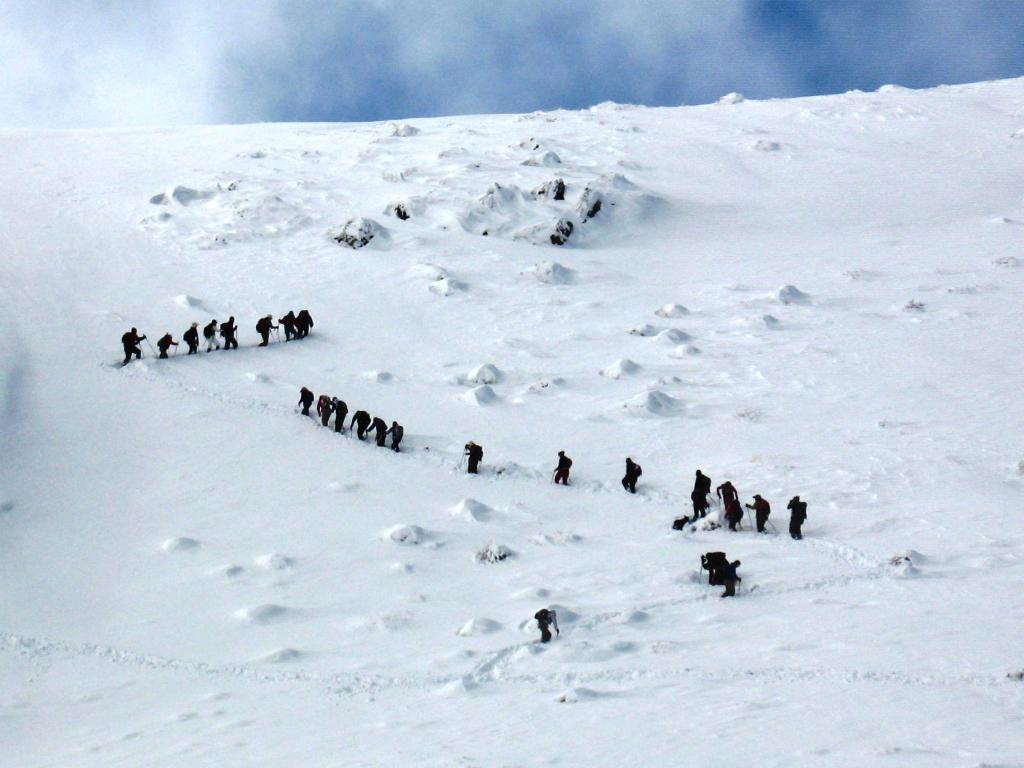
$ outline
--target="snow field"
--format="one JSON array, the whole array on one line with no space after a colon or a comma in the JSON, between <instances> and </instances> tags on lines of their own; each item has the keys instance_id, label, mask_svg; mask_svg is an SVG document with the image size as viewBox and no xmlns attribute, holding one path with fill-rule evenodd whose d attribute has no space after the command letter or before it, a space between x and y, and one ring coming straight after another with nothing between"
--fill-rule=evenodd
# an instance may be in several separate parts
<instances>
[{"instance_id":1,"label":"snow field","mask_svg":"<svg viewBox=\"0 0 1024 768\"><path fill-rule=\"evenodd\" d=\"M653 109L607 104L584 111L363 125L276 125L119 132L1 133L2 294L12 320L0 343L0 422L6 460L0 466L0 663L3 765L458 765L613 764L968 766L1019 763L1022 706L1016 633L1021 600L1019 394L1021 159L1021 80L918 92L893 89L795 101L752 102L733 95L705 108ZM697 469L770 499L779 536L675 531ZM119 335L134 324L151 338L234 314L242 349L117 367ZM301 385L406 425L402 454L379 450L295 414ZM318 323L308 340L253 349L255 318L308 306ZM729 602L697 578L698 555L712 549L743 560L741 596ZM802 543L786 538L785 500L798 492L810 505ZM532 614L544 605L558 609L561 638L541 647ZM467 439L485 446L484 474L470 478L458 466ZM571 488L549 484L558 449L575 459ZM645 468L635 498L618 486L627 454ZM561 219L574 225L561 247L549 239Z\"/></svg>"}]
</instances>

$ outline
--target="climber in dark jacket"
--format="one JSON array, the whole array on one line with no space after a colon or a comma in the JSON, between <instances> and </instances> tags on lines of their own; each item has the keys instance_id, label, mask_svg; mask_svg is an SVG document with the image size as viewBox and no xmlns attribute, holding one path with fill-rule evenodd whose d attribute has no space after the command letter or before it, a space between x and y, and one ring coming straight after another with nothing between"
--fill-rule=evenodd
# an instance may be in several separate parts
<instances>
[{"instance_id":1,"label":"climber in dark jacket","mask_svg":"<svg viewBox=\"0 0 1024 768\"><path fill-rule=\"evenodd\" d=\"M139 336L137 329L133 327L130 331L123 334L122 341L125 357L123 365L127 365L133 356L137 359L141 359L142 353L138 345L147 338L145 335Z\"/></svg>"},{"instance_id":2,"label":"climber in dark jacket","mask_svg":"<svg viewBox=\"0 0 1024 768\"><path fill-rule=\"evenodd\" d=\"M193 322L190 328L184 333L182 338L188 344L188 355L197 354L199 345L198 326L197 322Z\"/></svg>"},{"instance_id":3,"label":"climber in dark jacket","mask_svg":"<svg viewBox=\"0 0 1024 768\"><path fill-rule=\"evenodd\" d=\"M737 560L730 562L727 561L720 569L720 576L725 587L725 590L721 597L735 596L735 587L737 582L742 581L741 577L736 573L737 569L741 564L741 560Z\"/></svg>"},{"instance_id":4,"label":"climber in dark jacket","mask_svg":"<svg viewBox=\"0 0 1024 768\"><path fill-rule=\"evenodd\" d=\"M238 343L236 338L237 326L234 321L234 316L230 316L229 319L220 325L220 334L224 341L224 346L225 350L238 349Z\"/></svg>"},{"instance_id":5,"label":"climber in dark jacket","mask_svg":"<svg viewBox=\"0 0 1024 768\"><path fill-rule=\"evenodd\" d=\"M624 489L631 493L635 493L637 480L642 474L642 468L627 456L625 474L621 482Z\"/></svg>"},{"instance_id":6,"label":"climber in dark jacket","mask_svg":"<svg viewBox=\"0 0 1024 768\"><path fill-rule=\"evenodd\" d=\"M759 533L766 533L765 525L768 520L770 513L770 504L758 494L754 494L754 503L745 505L747 508L755 511L755 516L756 528Z\"/></svg>"},{"instance_id":7,"label":"climber in dark jacket","mask_svg":"<svg viewBox=\"0 0 1024 768\"><path fill-rule=\"evenodd\" d=\"M400 443L404 436L404 429L397 421L393 421L391 428L387 431L386 435L390 435L392 439L391 444L391 449L395 452L400 452Z\"/></svg>"},{"instance_id":8,"label":"climber in dark jacket","mask_svg":"<svg viewBox=\"0 0 1024 768\"><path fill-rule=\"evenodd\" d=\"M473 474L478 474L479 470L479 465L483 457L483 447L470 440L464 447L464 454L468 459L468 473Z\"/></svg>"},{"instance_id":9,"label":"climber in dark jacket","mask_svg":"<svg viewBox=\"0 0 1024 768\"><path fill-rule=\"evenodd\" d=\"M535 619L541 632L541 643L548 643L552 638L549 627L554 626L557 635L560 633L557 623L557 615L555 610L547 608L539 610L535 615Z\"/></svg>"},{"instance_id":10,"label":"climber in dark jacket","mask_svg":"<svg viewBox=\"0 0 1024 768\"><path fill-rule=\"evenodd\" d=\"M304 309L300 311L296 317L296 338L300 339L306 337L314 324L313 320L308 310Z\"/></svg>"},{"instance_id":11,"label":"climber in dark jacket","mask_svg":"<svg viewBox=\"0 0 1024 768\"><path fill-rule=\"evenodd\" d=\"M568 485L569 474L573 461L566 455L564 451L558 451L559 460L554 475L554 480L555 484L559 484Z\"/></svg>"},{"instance_id":12,"label":"climber in dark jacket","mask_svg":"<svg viewBox=\"0 0 1024 768\"><path fill-rule=\"evenodd\" d=\"M296 318L293 311L290 310L286 315L278 320L280 326L284 328L285 332L285 341L287 342L296 336Z\"/></svg>"},{"instance_id":13,"label":"climber in dark jacket","mask_svg":"<svg viewBox=\"0 0 1024 768\"><path fill-rule=\"evenodd\" d=\"M371 421L370 415L365 410L359 410L354 413L351 422L350 429L356 429L356 435L359 440L363 440L370 425Z\"/></svg>"},{"instance_id":14,"label":"climber in dark jacket","mask_svg":"<svg viewBox=\"0 0 1024 768\"><path fill-rule=\"evenodd\" d=\"M333 411L332 400L331 396L323 394L318 397L316 408L321 421L322 426L328 426L329 420Z\"/></svg>"},{"instance_id":15,"label":"climber in dark jacket","mask_svg":"<svg viewBox=\"0 0 1024 768\"><path fill-rule=\"evenodd\" d=\"M309 410L314 402L314 393L306 387L302 387L300 391L300 399L298 404L302 406L302 414L309 416L310 414Z\"/></svg>"},{"instance_id":16,"label":"climber in dark jacket","mask_svg":"<svg viewBox=\"0 0 1024 768\"><path fill-rule=\"evenodd\" d=\"M174 341L171 333L167 333L157 341L157 346L159 353L159 359L167 359L168 355L167 353L170 346L178 346L178 342Z\"/></svg>"},{"instance_id":17,"label":"climber in dark jacket","mask_svg":"<svg viewBox=\"0 0 1024 768\"><path fill-rule=\"evenodd\" d=\"M796 540L802 539L802 526L807 518L807 503L802 501L798 495L793 497L787 505L787 509L791 510L791 516L789 526L789 532L792 538Z\"/></svg>"},{"instance_id":18,"label":"climber in dark jacket","mask_svg":"<svg viewBox=\"0 0 1024 768\"><path fill-rule=\"evenodd\" d=\"M256 328L262 339L261 343L257 346L264 347L268 346L270 333L272 330L276 330L278 326L273 325L272 315L267 315L257 321Z\"/></svg>"},{"instance_id":19,"label":"climber in dark jacket","mask_svg":"<svg viewBox=\"0 0 1024 768\"><path fill-rule=\"evenodd\" d=\"M694 486L691 496L695 520L706 515L710 506L706 496L711 492L711 480L698 469L696 475Z\"/></svg>"},{"instance_id":20,"label":"climber in dark jacket","mask_svg":"<svg viewBox=\"0 0 1024 768\"><path fill-rule=\"evenodd\" d=\"M347 405L344 401L337 398L332 399L332 405L335 415L335 432L337 433L344 432L344 424L348 411Z\"/></svg>"},{"instance_id":21,"label":"climber in dark jacket","mask_svg":"<svg viewBox=\"0 0 1024 768\"><path fill-rule=\"evenodd\" d=\"M376 431L375 442L378 447L384 447L388 430L386 422L381 417L374 417L368 431Z\"/></svg>"}]
</instances>

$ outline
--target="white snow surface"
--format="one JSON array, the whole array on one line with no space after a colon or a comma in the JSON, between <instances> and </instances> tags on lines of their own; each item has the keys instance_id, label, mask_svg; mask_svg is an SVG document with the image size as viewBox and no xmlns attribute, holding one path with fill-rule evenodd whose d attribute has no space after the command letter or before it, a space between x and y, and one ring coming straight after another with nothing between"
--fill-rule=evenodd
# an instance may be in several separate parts
<instances>
[{"instance_id":1,"label":"white snow surface","mask_svg":"<svg viewBox=\"0 0 1024 768\"><path fill-rule=\"evenodd\" d=\"M1022 331L1024 324L1024 141L1024 79L971 85L668 109L604 104L589 110L361 124L269 125L82 132L0 131L0 283L6 318L0 354L0 766L26 766L900 766L1020 766L1024 744L1024 662L1019 639L1024 600ZM714 529L674 533L697 469L771 501L778 536ZM134 325L154 340L234 314L242 348L157 362L152 354L121 369L120 335ZM406 426L400 455L325 429L294 409L302 385ZM317 323L307 340L255 348L257 317L308 308ZM740 596L726 601L697 576L698 555L715 549L742 560ZM810 504L802 542L786 536L786 501L796 493ZM557 609L562 635L542 646L532 616L543 606ZM485 446L482 474L468 477L459 462L468 439ZM375 237L358 251L333 241L348 222ZM569 488L550 483L558 449L575 459ZM644 466L636 496L619 486L626 455ZM566 183L565 201L529 194L557 177ZM516 555L490 564L474 558L491 541ZM576 225L563 247L546 238L560 218ZM382 214L401 200L408 219Z\"/></svg>"}]
</instances>

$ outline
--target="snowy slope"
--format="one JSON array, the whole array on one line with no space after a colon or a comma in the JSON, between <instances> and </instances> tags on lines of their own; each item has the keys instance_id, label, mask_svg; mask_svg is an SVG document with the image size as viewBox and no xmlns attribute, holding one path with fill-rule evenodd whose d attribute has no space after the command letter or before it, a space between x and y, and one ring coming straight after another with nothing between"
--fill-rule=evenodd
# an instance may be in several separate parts
<instances>
[{"instance_id":1,"label":"snowy slope","mask_svg":"<svg viewBox=\"0 0 1024 768\"><path fill-rule=\"evenodd\" d=\"M352 125L273 125L130 131L0 132L0 286L8 320L0 340L0 740L0 766L504 765L897 766L1019 765L1024 753L1024 688L1006 675L1024 667L1017 636L1024 599L1020 354L1024 288L1024 79L957 87L668 109L604 105L585 111ZM792 494L810 502L805 540L724 531L673 533L697 469L770 499L781 531ZM121 370L119 336L133 324L152 338L232 314L239 320L243 349L160 362L149 358ZM325 430L293 408L303 384L406 425L406 451L398 456ZM309 340L255 350L255 319L309 307L317 323ZM712 549L743 560L744 594L730 602L697 579L698 554ZM548 604L559 608L562 637L542 647L530 617ZM467 439L485 446L485 474L470 478L457 470ZM559 448L576 460L571 488L549 483ZM618 486L626 455L645 468L636 498ZM501 563L478 563L473 554L492 542L514 552ZM357 250L333 240L362 226L375 237ZM574 225L564 246L549 241L560 221ZM416 526L416 544L389 536L396 526Z\"/></svg>"}]
</instances>

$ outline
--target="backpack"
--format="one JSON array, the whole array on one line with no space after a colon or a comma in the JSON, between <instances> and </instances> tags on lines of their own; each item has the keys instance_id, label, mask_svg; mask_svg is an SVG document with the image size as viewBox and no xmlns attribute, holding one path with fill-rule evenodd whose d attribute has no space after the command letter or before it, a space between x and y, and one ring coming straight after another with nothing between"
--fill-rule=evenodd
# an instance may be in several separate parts
<instances>
[{"instance_id":1,"label":"backpack","mask_svg":"<svg viewBox=\"0 0 1024 768\"><path fill-rule=\"evenodd\" d=\"M538 624L548 624L551 622L550 613L549 609L541 609L536 613L534 618L537 620Z\"/></svg>"},{"instance_id":2,"label":"backpack","mask_svg":"<svg viewBox=\"0 0 1024 768\"><path fill-rule=\"evenodd\" d=\"M686 524L689 522L689 518L684 517L682 518L675 519L672 525L673 530L681 531L685 529Z\"/></svg>"},{"instance_id":3,"label":"backpack","mask_svg":"<svg viewBox=\"0 0 1024 768\"><path fill-rule=\"evenodd\" d=\"M212 325L208 325L204 327L203 332L204 338L209 339L213 337L215 332Z\"/></svg>"}]
</instances>

